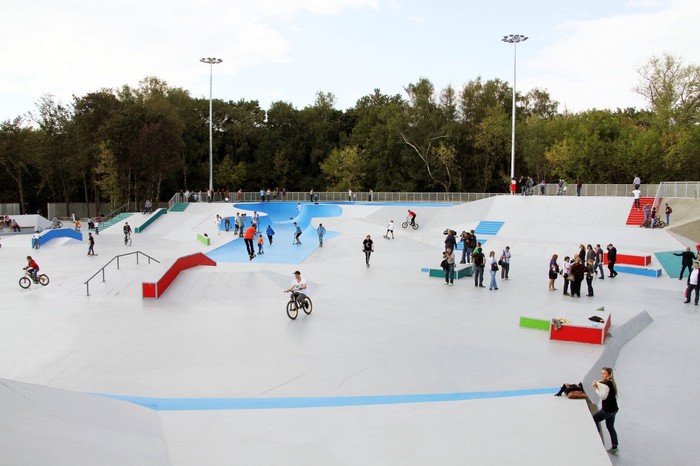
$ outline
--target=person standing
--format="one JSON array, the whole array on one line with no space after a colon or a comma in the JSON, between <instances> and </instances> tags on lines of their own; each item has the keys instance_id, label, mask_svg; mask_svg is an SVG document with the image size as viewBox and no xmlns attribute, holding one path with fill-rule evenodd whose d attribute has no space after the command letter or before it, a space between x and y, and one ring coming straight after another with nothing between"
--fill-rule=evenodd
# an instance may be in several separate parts
<instances>
[{"instance_id":1,"label":"person standing","mask_svg":"<svg viewBox=\"0 0 700 466\"><path fill-rule=\"evenodd\" d=\"M297 223L298 222L294 222L293 224L295 228L293 243L293 244L297 245L301 245L302 244L299 238L301 237L302 231L300 227Z\"/></svg>"},{"instance_id":2,"label":"person standing","mask_svg":"<svg viewBox=\"0 0 700 466\"><path fill-rule=\"evenodd\" d=\"M512 176L509 189L511 195L515 195L517 190L517 182L515 178L513 177Z\"/></svg>"},{"instance_id":3,"label":"person standing","mask_svg":"<svg viewBox=\"0 0 700 466\"><path fill-rule=\"evenodd\" d=\"M268 239L270 245L271 245L273 241L273 237L275 233L275 232L272 227L271 224L269 224L266 230L266 232Z\"/></svg>"},{"instance_id":4,"label":"person standing","mask_svg":"<svg viewBox=\"0 0 700 466\"><path fill-rule=\"evenodd\" d=\"M604 272L603 268L604 258L604 253L600 245L601 244L596 244L596 250L595 248L596 255L595 262L596 276L599 271L600 274L599 279L604 280Z\"/></svg>"},{"instance_id":5,"label":"person standing","mask_svg":"<svg viewBox=\"0 0 700 466\"><path fill-rule=\"evenodd\" d=\"M542 179L539 185L541 195L545 195L545 192L546 184L544 179Z\"/></svg>"},{"instance_id":6,"label":"person standing","mask_svg":"<svg viewBox=\"0 0 700 466\"><path fill-rule=\"evenodd\" d=\"M572 263L570 260L569 256L565 256L561 268L561 272L564 280L563 291L563 295L569 296L569 287L572 280L569 280L570 270Z\"/></svg>"},{"instance_id":7,"label":"person standing","mask_svg":"<svg viewBox=\"0 0 700 466\"><path fill-rule=\"evenodd\" d=\"M215 223L217 232L217 235L220 235L221 227L221 218L219 214L217 214L215 219Z\"/></svg>"},{"instance_id":8,"label":"person standing","mask_svg":"<svg viewBox=\"0 0 700 466\"><path fill-rule=\"evenodd\" d=\"M39 249L40 246L39 243L40 236L38 232L35 231L35 232L32 237L31 243L32 245L32 249Z\"/></svg>"},{"instance_id":9,"label":"person standing","mask_svg":"<svg viewBox=\"0 0 700 466\"><path fill-rule=\"evenodd\" d=\"M233 231L234 236L237 236L239 233L240 220L240 216L238 212L237 211L234 220L234 233Z\"/></svg>"},{"instance_id":10,"label":"person standing","mask_svg":"<svg viewBox=\"0 0 700 466\"><path fill-rule=\"evenodd\" d=\"M550 258L548 275L549 281L549 291L555 291L556 289L554 286L556 278L557 278L560 272L559 266L557 260L558 262L558 255L554 253L551 259Z\"/></svg>"},{"instance_id":11,"label":"person standing","mask_svg":"<svg viewBox=\"0 0 700 466\"><path fill-rule=\"evenodd\" d=\"M615 278L618 274L614 269L614 267L616 260L617 249L611 244L607 245L608 255L608 260L609 278Z\"/></svg>"},{"instance_id":12,"label":"person standing","mask_svg":"<svg viewBox=\"0 0 700 466\"><path fill-rule=\"evenodd\" d=\"M317 232L319 240L319 246L322 247L323 247L323 238L326 232L325 226L324 228L321 222L318 228L317 227Z\"/></svg>"},{"instance_id":13,"label":"person standing","mask_svg":"<svg viewBox=\"0 0 700 466\"><path fill-rule=\"evenodd\" d=\"M600 426L600 422L605 421L607 429L609 433L611 442L611 448L607 451L614 454L618 452L618 439L614 424L616 415L619 410L617 402L617 387L614 378L612 368L604 367L601 372L601 381L594 381L592 385L596 393L602 401L601 408L592 416L602 440L602 431Z\"/></svg>"},{"instance_id":14,"label":"person standing","mask_svg":"<svg viewBox=\"0 0 700 466\"><path fill-rule=\"evenodd\" d=\"M577 197L580 197L581 193L582 186L582 182L579 177L579 179L576 180L576 189Z\"/></svg>"},{"instance_id":15,"label":"person standing","mask_svg":"<svg viewBox=\"0 0 700 466\"><path fill-rule=\"evenodd\" d=\"M637 175L634 176L633 182L634 188L637 190L639 190L641 184L641 180L639 176Z\"/></svg>"},{"instance_id":16,"label":"person standing","mask_svg":"<svg viewBox=\"0 0 700 466\"><path fill-rule=\"evenodd\" d=\"M501 274L501 280L509 280L509 275L510 261L512 256L510 250L509 246L506 246L502 253L500 258Z\"/></svg>"},{"instance_id":17,"label":"person standing","mask_svg":"<svg viewBox=\"0 0 700 466\"><path fill-rule=\"evenodd\" d=\"M667 226L670 225L670 214L672 213L672 209L667 202L665 205L665 210L664 210L666 217L666 224Z\"/></svg>"},{"instance_id":18,"label":"person standing","mask_svg":"<svg viewBox=\"0 0 700 466\"><path fill-rule=\"evenodd\" d=\"M255 227L251 225L251 226L246 229L243 236L249 258L251 261L255 256L254 244L254 240L256 232Z\"/></svg>"},{"instance_id":19,"label":"person standing","mask_svg":"<svg viewBox=\"0 0 700 466\"><path fill-rule=\"evenodd\" d=\"M694 305L698 305L699 300L700 286L700 263L696 261L693 265L693 270L690 272L688 280L688 292L685 303L689 303L690 302L693 290L695 291Z\"/></svg>"},{"instance_id":20,"label":"person standing","mask_svg":"<svg viewBox=\"0 0 700 466\"><path fill-rule=\"evenodd\" d=\"M587 285L587 297L593 297L594 295L593 287L592 285L594 276L596 275L595 263L594 259L588 259L586 263L586 268L585 277Z\"/></svg>"},{"instance_id":21,"label":"person standing","mask_svg":"<svg viewBox=\"0 0 700 466\"><path fill-rule=\"evenodd\" d=\"M575 296L579 298L581 297L581 285L584 279L586 271L586 268L580 257L577 256L574 261L570 268L571 286L571 297Z\"/></svg>"},{"instance_id":22,"label":"person standing","mask_svg":"<svg viewBox=\"0 0 700 466\"><path fill-rule=\"evenodd\" d=\"M94 238L91 232L89 232L88 235L88 242L89 246L87 255L92 255L92 256L96 255L94 251L94 245L95 243Z\"/></svg>"},{"instance_id":23,"label":"person standing","mask_svg":"<svg viewBox=\"0 0 700 466\"><path fill-rule=\"evenodd\" d=\"M229 217L225 217L224 220L224 227L226 232L229 232L231 228L231 224L230 219Z\"/></svg>"},{"instance_id":24,"label":"person standing","mask_svg":"<svg viewBox=\"0 0 700 466\"><path fill-rule=\"evenodd\" d=\"M389 235L391 235L391 239L394 239L394 221L392 220L391 219L389 223L387 226L387 230L385 235L383 236L387 239L389 239Z\"/></svg>"},{"instance_id":25,"label":"person standing","mask_svg":"<svg viewBox=\"0 0 700 466\"><path fill-rule=\"evenodd\" d=\"M644 226L648 226L648 222L650 217L650 211L651 209L649 204L645 204L643 208L644 218Z\"/></svg>"},{"instance_id":26,"label":"person standing","mask_svg":"<svg viewBox=\"0 0 700 466\"><path fill-rule=\"evenodd\" d=\"M474 281L475 287L484 287L483 283L485 263L485 256L482 251L479 243L478 242L477 247L472 254L472 258L474 266Z\"/></svg>"},{"instance_id":27,"label":"person standing","mask_svg":"<svg viewBox=\"0 0 700 466\"><path fill-rule=\"evenodd\" d=\"M467 247L466 261L471 263L472 259L472 254L475 249L476 249L477 245L477 237L474 231L475 230L470 230L469 234L468 249Z\"/></svg>"},{"instance_id":28,"label":"person standing","mask_svg":"<svg viewBox=\"0 0 700 466\"><path fill-rule=\"evenodd\" d=\"M368 198L368 202L372 202L373 198L373 189L369 189Z\"/></svg>"},{"instance_id":29,"label":"person standing","mask_svg":"<svg viewBox=\"0 0 700 466\"><path fill-rule=\"evenodd\" d=\"M686 266L690 274L692 271L693 263L696 259L696 255L692 252L690 247L688 246L684 252L678 253L673 253L673 255L678 256L682 258L682 265L679 277L680 281L683 277Z\"/></svg>"},{"instance_id":30,"label":"person standing","mask_svg":"<svg viewBox=\"0 0 700 466\"><path fill-rule=\"evenodd\" d=\"M448 247L443 253L443 260L445 276L445 285L452 286L454 278L455 256L452 249Z\"/></svg>"},{"instance_id":31,"label":"person standing","mask_svg":"<svg viewBox=\"0 0 700 466\"><path fill-rule=\"evenodd\" d=\"M456 232L448 228L446 237L444 242L445 248L446 249L450 248L449 249L453 251L455 250L457 245L456 238L455 239Z\"/></svg>"},{"instance_id":32,"label":"person standing","mask_svg":"<svg viewBox=\"0 0 700 466\"><path fill-rule=\"evenodd\" d=\"M496 279L496 274L499 269L497 260L495 255L495 251L490 251L489 258L488 262L490 267L490 281L489 290L498 290Z\"/></svg>"},{"instance_id":33,"label":"person standing","mask_svg":"<svg viewBox=\"0 0 700 466\"><path fill-rule=\"evenodd\" d=\"M374 252L373 245L373 240L372 240L370 235L367 235L364 241L363 242L362 250L365 254L366 266L370 268L370 257L372 252Z\"/></svg>"}]
</instances>

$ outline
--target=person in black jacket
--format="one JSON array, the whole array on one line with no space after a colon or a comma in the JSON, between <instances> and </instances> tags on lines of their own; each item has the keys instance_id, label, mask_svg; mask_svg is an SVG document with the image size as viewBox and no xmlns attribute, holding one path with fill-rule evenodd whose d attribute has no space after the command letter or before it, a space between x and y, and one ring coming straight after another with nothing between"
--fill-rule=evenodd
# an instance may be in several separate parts
<instances>
[{"instance_id":1,"label":"person in black jacket","mask_svg":"<svg viewBox=\"0 0 700 466\"><path fill-rule=\"evenodd\" d=\"M616 256L617 252L615 247L611 244L608 244L607 248L608 252L608 260L609 278L614 278L619 274L614 270L614 266L616 261Z\"/></svg>"},{"instance_id":2,"label":"person in black jacket","mask_svg":"<svg viewBox=\"0 0 700 466\"><path fill-rule=\"evenodd\" d=\"M602 439L602 431L599 423L604 420L611 439L611 449L607 450L611 453L618 453L618 440L614 425L616 415L619 410L617 402L617 387L614 378L612 368L604 367L601 372L602 380L593 382L593 387L596 393L602 399L601 409L592 416Z\"/></svg>"},{"instance_id":3,"label":"person in black jacket","mask_svg":"<svg viewBox=\"0 0 700 466\"><path fill-rule=\"evenodd\" d=\"M679 280L683 279L683 275L686 267L687 267L690 275L691 271L692 273L693 263L696 258L695 254L692 252L690 247L687 247L686 250L681 253L672 253L676 256L680 256L682 259L682 265Z\"/></svg>"}]
</instances>

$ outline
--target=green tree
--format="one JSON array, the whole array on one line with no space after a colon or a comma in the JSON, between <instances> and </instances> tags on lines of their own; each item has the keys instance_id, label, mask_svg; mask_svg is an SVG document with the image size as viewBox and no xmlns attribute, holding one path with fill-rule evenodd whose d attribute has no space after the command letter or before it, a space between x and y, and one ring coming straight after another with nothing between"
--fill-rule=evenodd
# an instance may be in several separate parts
<instances>
[{"instance_id":1,"label":"green tree","mask_svg":"<svg viewBox=\"0 0 700 466\"><path fill-rule=\"evenodd\" d=\"M19 197L21 212L26 213L25 208L27 201L25 190L31 177L31 170L35 163L36 157L40 150L40 143L39 134L30 127L23 126L22 118L18 117L12 121L5 121L0 126L0 166L5 175L5 179L11 181L14 186L13 192Z\"/></svg>"},{"instance_id":2,"label":"green tree","mask_svg":"<svg viewBox=\"0 0 700 466\"><path fill-rule=\"evenodd\" d=\"M365 169L366 165L365 161L360 151L356 146L347 146L341 149L333 149L330 155L320 165L321 170L328 183L326 187L331 191L345 191L349 189L354 189L358 190L366 188L363 183L366 175Z\"/></svg>"}]
</instances>

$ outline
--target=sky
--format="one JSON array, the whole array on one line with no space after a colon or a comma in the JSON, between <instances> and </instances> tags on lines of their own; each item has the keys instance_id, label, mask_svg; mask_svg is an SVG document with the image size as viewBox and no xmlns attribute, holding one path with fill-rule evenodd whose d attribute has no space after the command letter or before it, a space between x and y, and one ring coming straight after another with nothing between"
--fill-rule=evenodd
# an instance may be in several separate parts
<instances>
[{"instance_id":1,"label":"sky","mask_svg":"<svg viewBox=\"0 0 700 466\"><path fill-rule=\"evenodd\" d=\"M70 105L72 97L107 88L135 86L145 77L156 76L172 86L187 89L193 98L208 98L210 74L213 70L213 98L227 101L256 100L264 110L277 101L287 101L299 109L313 104L318 92L334 94L336 109L345 110L355 106L358 99L379 89L382 94L406 96L404 88L424 77L430 80L438 91L450 85L459 91L468 81L498 79L513 84L514 54L516 50L516 91L524 93L535 88L546 90L562 111L578 112L591 109L646 108L648 103L632 89L640 82L637 70L655 56L671 53L690 65L700 65L700 40L695 32L700 14L699 0L592 0L581 2L554 0L489 2L469 0L294 0L239 1L125 0L120 1L36 0L21 2L1 0L0 5L2 56L0 63L0 123L35 110L41 96L50 94L59 102ZM528 40L515 46L500 41L507 34L524 34ZM213 68L198 61L205 56L224 60Z\"/></svg>"}]
</instances>

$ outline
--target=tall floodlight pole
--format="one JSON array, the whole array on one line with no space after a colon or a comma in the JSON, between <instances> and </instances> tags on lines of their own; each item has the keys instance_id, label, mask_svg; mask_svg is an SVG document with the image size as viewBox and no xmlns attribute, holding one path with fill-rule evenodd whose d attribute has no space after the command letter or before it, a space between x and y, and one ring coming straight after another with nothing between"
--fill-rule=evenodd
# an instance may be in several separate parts
<instances>
[{"instance_id":1,"label":"tall floodlight pole","mask_svg":"<svg viewBox=\"0 0 700 466\"><path fill-rule=\"evenodd\" d=\"M526 41L529 38L523 35L511 34L503 37L501 41L513 44L514 48L513 69L513 83L512 112L512 130L511 153L511 179L515 178L515 139L516 117L516 58L517 54L516 52L518 43Z\"/></svg>"},{"instance_id":2,"label":"tall floodlight pole","mask_svg":"<svg viewBox=\"0 0 700 466\"><path fill-rule=\"evenodd\" d=\"M221 63L223 59L208 57L210 58L201 58L200 62L210 65L210 89L209 122L209 160L210 164L209 177L209 190L213 192L213 126L212 91L213 69L213 65Z\"/></svg>"}]
</instances>

